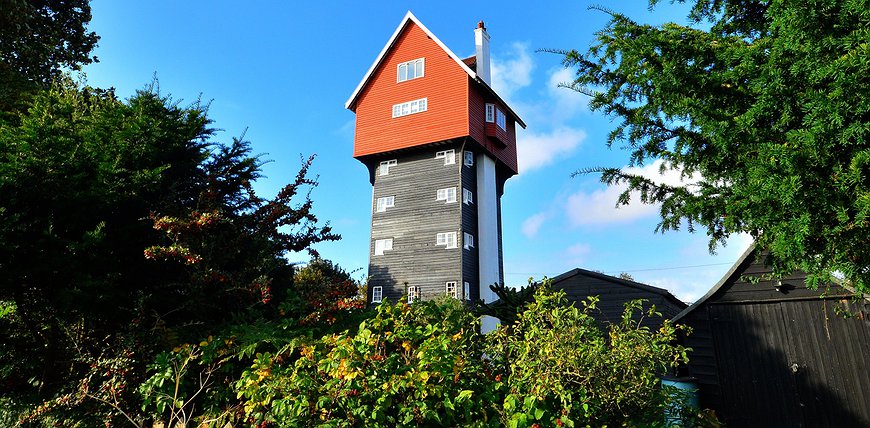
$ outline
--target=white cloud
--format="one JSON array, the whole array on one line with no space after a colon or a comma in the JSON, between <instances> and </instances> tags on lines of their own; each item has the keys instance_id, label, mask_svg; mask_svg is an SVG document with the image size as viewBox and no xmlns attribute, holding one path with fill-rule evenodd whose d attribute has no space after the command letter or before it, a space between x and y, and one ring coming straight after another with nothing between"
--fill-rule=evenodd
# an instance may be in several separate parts
<instances>
[{"instance_id":1,"label":"white cloud","mask_svg":"<svg viewBox=\"0 0 870 428\"><path fill-rule=\"evenodd\" d=\"M517 143L519 169L524 173L549 165L558 157L563 158L574 151L586 137L585 131L562 126L545 133L538 133L520 130Z\"/></svg>"},{"instance_id":2,"label":"white cloud","mask_svg":"<svg viewBox=\"0 0 870 428\"><path fill-rule=\"evenodd\" d=\"M491 59L491 73L493 89L505 100L509 100L516 91L530 85L532 81L532 72L535 66L532 57L529 53L529 48L528 43L513 42L511 46L510 52L504 60L494 56Z\"/></svg>"},{"instance_id":3,"label":"white cloud","mask_svg":"<svg viewBox=\"0 0 870 428\"><path fill-rule=\"evenodd\" d=\"M581 265L585 263L588 255L592 254L592 249L591 245L583 243L579 243L568 247L565 251L566 258L570 266L576 266Z\"/></svg>"},{"instance_id":4,"label":"white cloud","mask_svg":"<svg viewBox=\"0 0 870 428\"><path fill-rule=\"evenodd\" d=\"M578 192L569 196L565 205L567 218L573 226L596 224L609 224L630 222L639 218L650 216L659 212L659 204L645 204L640 201L638 194L634 193L628 205L617 205L618 197L627 187L624 183L591 192ZM698 181L691 177L682 180L680 170L673 168L666 168L663 174L659 172L664 162L660 159L643 167L636 167L624 168L625 172L649 178L657 183L675 186L680 185L689 185Z\"/></svg>"},{"instance_id":5,"label":"white cloud","mask_svg":"<svg viewBox=\"0 0 870 428\"><path fill-rule=\"evenodd\" d=\"M523 234L528 238L534 238L545 221L549 219L550 215L546 212L542 212L533 215L525 220L522 225L521 229Z\"/></svg>"}]
</instances>

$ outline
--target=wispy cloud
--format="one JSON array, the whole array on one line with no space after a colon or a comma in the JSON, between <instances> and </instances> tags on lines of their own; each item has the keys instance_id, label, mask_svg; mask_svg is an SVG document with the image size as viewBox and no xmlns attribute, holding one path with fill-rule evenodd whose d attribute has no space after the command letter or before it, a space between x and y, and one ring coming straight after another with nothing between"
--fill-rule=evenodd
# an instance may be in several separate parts
<instances>
[{"instance_id":1,"label":"wispy cloud","mask_svg":"<svg viewBox=\"0 0 870 428\"><path fill-rule=\"evenodd\" d=\"M522 88L529 86L532 82L532 73L535 67L532 57L529 52L529 48L528 43L513 42L508 55L503 58L493 56L491 60L491 73L493 88L500 96L506 100L510 100L516 91Z\"/></svg>"},{"instance_id":2,"label":"wispy cloud","mask_svg":"<svg viewBox=\"0 0 870 428\"><path fill-rule=\"evenodd\" d=\"M547 212L542 212L533 215L528 218L522 223L521 230L523 234L528 238L533 238L537 236L538 232L545 221L548 220L551 215Z\"/></svg>"},{"instance_id":3,"label":"wispy cloud","mask_svg":"<svg viewBox=\"0 0 870 428\"><path fill-rule=\"evenodd\" d=\"M625 184L621 184L590 192L578 192L569 196L565 205L566 213L571 225L613 224L630 222L639 218L650 216L659 212L659 204L645 204L641 202L638 194L633 194L629 204L617 206L618 196L628 188ZM666 167L662 173L663 160L659 159L652 163L643 167L633 167L624 169L627 173L634 174L649 178L657 183L675 186L680 185L687 185L697 181L690 177L683 180L680 169Z\"/></svg>"},{"instance_id":4,"label":"wispy cloud","mask_svg":"<svg viewBox=\"0 0 870 428\"><path fill-rule=\"evenodd\" d=\"M522 173L526 173L553 163L557 159L570 155L586 139L586 133L581 129L566 127L560 127L547 132L541 133L526 131L519 131L517 145L519 166Z\"/></svg>"},{"instance_id":5,"label":"wispy cloud","mask_svg":"<svg viewBox=\"0 0 870 428\"><path fill-rule=\"evenodd\" d=\"M592 249L591 245L584 243L578 243L568 247L564 252L569 265L573 266L577 266L582 265L586 262L588 256L592 253Z\"/></svg>"}]
</instances>

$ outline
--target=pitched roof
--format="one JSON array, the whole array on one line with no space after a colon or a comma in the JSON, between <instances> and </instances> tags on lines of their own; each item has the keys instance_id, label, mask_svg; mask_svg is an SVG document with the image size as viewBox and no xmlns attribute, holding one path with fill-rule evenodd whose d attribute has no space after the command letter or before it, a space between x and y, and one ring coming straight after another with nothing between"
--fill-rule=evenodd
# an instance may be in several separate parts
<instances>
[{"instance_id":1,"label":"pitched roof","mask_svg":"<svg viewBox=\"0 0 870 428\"><path fill-rule=\"evenodd\" d=\"M550 279L551 283L554 284L577 275L582 275L599 279L616 284L660 295L682 307L687 305L665 289L656 287L600 273L579 268L576 268Z\"/></svg>"},{"instance_id":2,"label":"pitched roof","mask_svg":"<svg viewBox=\"0 0 870 428\"><path fill-rule=\"evenodd\" d=\"M693 311L709 299L725 285L733 277L740 274L739 268L747 258L754 257L755 249L756 247L754 242L738 259L731 267L727 273L703 296L695 302L690 305L674 317L671 321L675 322Z\"/></svg>"},{"instance_id":3,"label":"pitched roof","mask_svg":"<svg viewBox=\"0 0 870 428\"><path fill-rule=\"evenodd\" d=\"M526 125L522 120L495 92L490 86L479 77L475 71L470 68L463 59L461 59L454 53L409 11L408 11L396 29L362 79L346 102L345 107L351 110L361 92L393 46L400 35L410 22L414 23L462 68L473 80L483 87L497 99L500 103L506 107L509 112L522 127L526 129Z\"/></svg>"}]
</instances>

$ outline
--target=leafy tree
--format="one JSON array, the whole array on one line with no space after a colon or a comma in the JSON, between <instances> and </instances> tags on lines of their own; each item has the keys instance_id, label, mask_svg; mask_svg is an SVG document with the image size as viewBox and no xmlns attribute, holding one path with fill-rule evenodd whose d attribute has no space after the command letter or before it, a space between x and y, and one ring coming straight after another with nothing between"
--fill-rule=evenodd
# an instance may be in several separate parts
<instances>
[{"instance_id":1,"label":"leafy tree","mask_svg":"<svg viewBox=\"0 0 870 428\"><path fill-rule=\"evenodd\" d=\"M135 386L145 380L145 367L160 352L187 342L197 343L230 323L281 317L278 303L292 286L293 269L283 256L289 251L301 251L320 241L338 239L327 226L318 226L307 190L317 183L306 176L310 160L303 165L296 179L270 200L256 196L251 185L259 177L260 159L251 156L248 143L238 139L227 145L217 144L203 105L197 103L183 108L151 87L122 102L110 92L62 82L34 96L30 108L13 121L0 122L0 238L0 299L3 309L0 324L0 378L6 395L21 403L33 403L27 418L70 427L80 421L92 426L97 418L116 422L124 413L141 419Z\"/></svg>"},{"instance_id":2,"label":"leafy tree","mask_svg":"<svg viewBox=\"0 0 870 428\"><path fill-rule=\"evenodd\" d=\"M86 27L91 18L91 9L88 0L0 0L0 113L21 106L21 92L32 89L35 84L46 84L61 75L62 70L76 70L98 59L90 55L100 38L93 32L89 32Z\"/></svg>"},{"instance_id":3,"label":"leafy tree","mask_svg":"<svg viewBox=\"0 0 870 428\"><path fill-rule=\"evenodd\" d=\"M870 7L866 0L813 0L798 2L755 0L693 0L689 19L700 27L709 22L709 30L668 23L660 26L643 25L613 11L610 23L596 35L598 40L586 53L563 51L565 65L577 69L577 79L569 86L591 96L590 107L617 119L617 125L608 138L608 145L619 143L631 151L630 165L640 165L652 159L664 159L663 168L674 168L697 182L681 186L669 186L613 168L591 168L580 172L600 171L605 184L628 184L619 202L628 203L631 192L638 191L642 202L662 204L659 231L705 228L709 236L711 251L733 233L749 232L761 247L770 249L776 275L800 269L811 273L811 281L829 280L831 271L840 271L862 292L867 292L870 284L870 151L868 141L870 126L870 65L867 41L870 37Z\"/></svg>"},{"instance_id":4,"label":"leafy tree","mask_svg":"<svg viewBox=\"0 0 870 428\"><path fill-rule=\"evenodd\" d=\"M671 390L660 387L659 376L688 361L685 348L675 344L677 328L666 319L658 332L641 326L634 313L641 311L641 316L661 316L653 307L642 311L642 300L627 303L621 322L610 325L607 331L600 330L590 312L595 310L598 299L594 297L582 302L580 306L568 305L563 291L554 292L544 285L535 293L533 302L519 314L516 322L509 328L504 327L487 337L491 344L487 351L499 374L494 379L503 395L501 411L504 425L510 427L551 426L663 426L663 411L674 401Z\"/></svg>"}]
</instances>

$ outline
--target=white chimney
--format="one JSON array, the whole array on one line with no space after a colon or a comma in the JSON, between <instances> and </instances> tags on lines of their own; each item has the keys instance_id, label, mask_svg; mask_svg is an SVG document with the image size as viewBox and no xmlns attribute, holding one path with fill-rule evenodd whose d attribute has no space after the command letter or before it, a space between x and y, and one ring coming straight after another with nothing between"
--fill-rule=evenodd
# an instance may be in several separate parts
<instances>
[{"instance_id":1,"label":"white chimney","mask_svg":"<svg viewBox=\"0 0 870 428\"><path fill-rule=\"evenodd\" d=\"M476 58L476 73L484 82L491 86L490 61L489 36L484 26L484 22L480 21L474 32L475 36Z\"/></svg>"}]
</instances>

